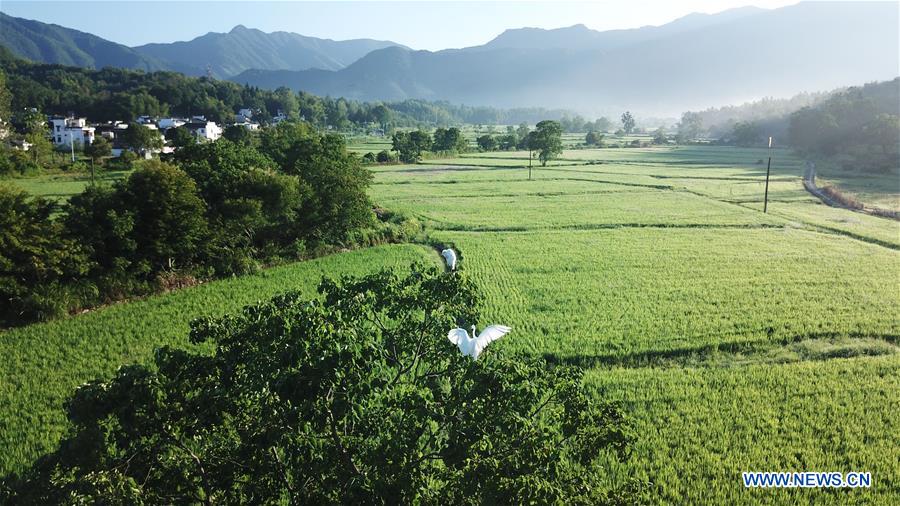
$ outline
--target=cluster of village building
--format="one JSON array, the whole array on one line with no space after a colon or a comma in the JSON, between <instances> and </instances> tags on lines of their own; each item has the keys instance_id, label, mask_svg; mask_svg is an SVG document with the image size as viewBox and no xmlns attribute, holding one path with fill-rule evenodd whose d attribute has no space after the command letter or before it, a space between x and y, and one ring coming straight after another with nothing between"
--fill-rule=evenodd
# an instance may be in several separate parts
<instances>
[{"instance_id":1,"label":"cluster of village building","mask_svg":"<svg viewBox=\"0 0 900 506\"><path fill-rule=\"evenodd\" d=\"M118 121L95 124L88 123L87 118L72 116L65 117L51 117L49 121L52 143L59 147L87 146L92 144L97 136L105 137L112 143L114 156L118 156L124 148L119 140L122 134L129 126L128 122ZM158 132L164 140L166 131L173 128L185 128L201 142L215 141L223 135L224 127L212 121L207 120L204 116L159 118L147 116L139 116L135 122ZM257 130L261 125L253 119L253 110L244 108L238 111L234 118L232 125L244 127L249 130ZM273 123L277 123L287 118L280 112L273 119ZM164 152L173 148L165 147Z\"/></svg>"}]
</instances>

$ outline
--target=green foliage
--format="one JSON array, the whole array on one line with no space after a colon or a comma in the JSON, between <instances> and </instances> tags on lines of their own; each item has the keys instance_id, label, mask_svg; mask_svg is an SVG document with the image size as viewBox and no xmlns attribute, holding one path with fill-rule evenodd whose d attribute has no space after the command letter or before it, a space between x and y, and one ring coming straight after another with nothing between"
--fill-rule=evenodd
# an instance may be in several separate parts
<instances>
[{"instance_id":1,"label":"green foliage","mask_svg":"<svg viewBox=\"0 0 900 506\"><path fill-rule=\"evenodd\" d=\"M394 159L389 151L385 150L381 150L376 156L376 161L379 163L387 163L395 160Z\"/></svg>"},{"instance_id":2,"label":"green foliage","mask_svg":"<svg viewBox=\"0 0 900 506\"><path fill-rule=\"evenodd\" d=\"M745 147L759 147L763 140L763 133L757 123L753 122L739 122L734 125L731 135L731 139L734 144Z\"/></svg>"},{"instance_id":3,"label":"green foliage","mask_svg":"<svg viewBox=\"0 0 900 506\"><path fill-rule=\"evenodd\" d=\"M266 123L280 111L291 120L302 118L318 127L329 126L336 129L379 127L387 130L391 127L421 127L470 123L510 124L522 121L532 122L549 117L561 117L566 111L537 108L522 108L505 110L488 107L473 107L413 99L389 103L371 103L317 96L302 92L295 94L286 88L271 91L223 80L190 77L174 72L141 72L112 67L97 70L27 62L15 57L0 44L0 65L6 70L13 111L36 107L50 114L66 114L73 110L95 121L127 120L142 115L172 115L185 116L201 114L218 123L231 123L235 111L248 106L254 111L254 118Z\"/></svg>"},{"instance_id":4,"label":"green foliage","mask_svg":"<svg viewBox=\"0 0 900 506\"><path fill-rule=\"evenodd\" d=\"M444 151L462 153L466 151L468 147L468 142L458 127L452 127L448 129L442 128L437 128L434 133L433 145L431 150L437 152Z\"/></svg>"},{"instance_id":5,"label":"green foliage","mask_svg":"<svg viewBox=\"0 0 900 506\"><path fill-rule=\"evenodd\" d=\"M400 161L407 163L415 163L420 159L422 152L430 150L433 144L431 136L427 133L420 130L410 132L400 131L395 132L392 136L392 150L398 153Z\"/></svg>"},{"instance_id":6,"label":"green foliage","mask_svg":"<svg viewBox=\"0 0 900 506\"><path fill-rule=\"evenodd\" d=\"M159 149L162 147L162 140L158 131L137 123L131 122L128 126L120 135L120 139L123 144L134 151L139 152L144 150Z\"/></svg>"},{"instance_id":7,"label":"green foliage","mask_svg":"<svg viewBox=\"0 0 900 506\"><path fill-rule=\"evenodd\" d=\"M677 140L681 143L691 141L696 139L702 134L704 129L703 124L703 118L701 114L689 111L682 114L681 120L677 127Z\"/></svg>"},{"instance_id":8,"label":"green foliage","mask_svg":"<svg viewBox=\"0 0 900 506\"><path fill-rule=\"evenodd\" d=\"M166 129L165 138L171 146L178 148L183 148L197 144L197 137L189 130L183 126ZM230 130L226 129L225 133L227 134Z\"/></svg>"},{"instance_id":9,"label":"green foliage","mask_svg":"<svg viewBox=\"0 0 900 506\"><path fill-rule=\"evenodd\" d=\"M585 139L585 144L589 146L602 146L604 136L592 130L586 134Z\"/></svg>"},{"instance_id":10,"label":"green foliage","mask_svg":"<svg viewBox=\"0 0 900 506\"><path fill-rule=\"evenodd\" d=\"M54 206L51 202L40 198L30 198L22 191L0 185L0 303L0 325L9 325L24 320L43 320L62 315L79 304L77 282L87 271L89 265L81 243L62 238L60 223L50 219Z\"/></svg>"},{"instance_id":11,"label":"green foliage","mask_svg":"<svg viewBox=\"0 0 900 506\"><path fill-rule=\"evenodd\" d=\"M550 120L545 120L537 123L534 131L530 133L528 144L529 150L538 151L538 157L543 167L548 161L555 158L561 154L563 147L561 138L562 128L558 122Z\"/></svg>"},{"instance_id":12,"label":"green foliage","mask_svg":"<svg viewBox=\"0 0 900 506\"><path fill-rule=\"evenodd\" d=\"M302 195L298 178L279 173L273 161L253 148L223 139L213 143L195 144L177 151L175 159L182 168L198 184L198 191L207 206L207 217L213 238L209 253L212 265L219 274L243 273L252 268L255 259L273 258L279 256L292 256L284 251L297 240L299 232L298 211L304 199L310 198L308 194Z\"/></svg>"},{"instance_id":13,"label":"green foliage","mask_svg":"<svg viewBox=\"0 0 900 506\"><path fill-rule=\"evenodd\" d=\"M655 129L652 139L653 144L660 145L668 143L668 136L663 128L658 128L656 131Z\"/></svg>"},{"instance_id":14,"label":"green foliage","mask_svg":"<svg viewBox=\"0 0 900 506\"><path fill-rule=\"evenodd\" d=\"M494 151L497 147L498 143L496 138L490 134L486 134L478 137L476 140L477 144L482 151Z\"/></svg>"},{"instance_id":15,"label":"green foliage","mask_svg":"<svg viewBox=\"0 0 900 506\"><path fill-rule=\"evenodd\" d=\"M251 144L253 141L253 133L242 125L228 125L223 132L223 137L232 142L239 144Z\"/></svg>"},{"instance_id":16,"label":"green foliage","mask_svg":"<svg viewBox=\"0 0 900 506\"><path fill-rule=\"evenodd\" d=\"M105 137L97 135L91 144L84 147L84 153L94 161L98 161L106 157L109 157L112 153L112 145Z\"/></svg>"},{"instance_id":17,"label":"green foliage","mask_svg":"<svg viewBox=\"0 0 900 506\"><path fill-rule=\"evenodd\" d=\"M419 266L405 278L386 272L336 283L325 280L320 287L321 298L306 302L298 293L284 295L229 317L199 319L192 324L191 342L215 345L212 356L162 347L157 354L153 370L140 366L123 367L111 381L96 380L81 387L66 405L72 430L58 451L40 460L21 480L11 483L13 501L50 503L68 500L118 502L339 503L593 503L610 499L610 486L601 464L626 457L631 437L619 414L612 406L597 403L583 390L581 370L565 367L550 368L525 357L489 352L478 362L463 356L444 336L459 321L478 321L476 288L457 273L442 274Z\"/></svg>"},{"instance_id":18,"label":"green foliage","mask_svg":"<svg viewBox=\"0 0 900 506\"><path fill-rule=\"evenodd\" d=\"M10 123L11 117L11 101L12 99L11 94L7 86L7 82L6 73L0 68L0 132L4 129L6 124Z\"/></svg>"},{"instance_id":19,"label":"green foliage","mask_svg":"<svg viewBox=\"0 0 900 506\"><path fill-rule=\"evenodd\" d=\"M621 120L622 124L625 135L630 135L634 131L635 125L635 120L633 116L630 112L631 111L627 111L621 115Z\"/></svg>"}]
</instances>

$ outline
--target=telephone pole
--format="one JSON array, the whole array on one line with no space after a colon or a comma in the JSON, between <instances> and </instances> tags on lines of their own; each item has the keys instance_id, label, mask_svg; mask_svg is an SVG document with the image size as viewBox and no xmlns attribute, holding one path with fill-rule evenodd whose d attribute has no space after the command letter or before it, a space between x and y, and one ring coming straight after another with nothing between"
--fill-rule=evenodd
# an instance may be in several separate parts
<instances>
[{"instance_id":1,"label":"telephone pole","mask_svg":"<svg viewBox=\"0 0 900 506\"><path fill-rule=\"evenodd\" d=\"M770 136L768 139L768 158L766 178L765 186L764 201L764 213L767 213L767 209L768 191L770 174L771 162L772 157L771 154L772 144L773 138Z\"/></svg>"}]
</instances>

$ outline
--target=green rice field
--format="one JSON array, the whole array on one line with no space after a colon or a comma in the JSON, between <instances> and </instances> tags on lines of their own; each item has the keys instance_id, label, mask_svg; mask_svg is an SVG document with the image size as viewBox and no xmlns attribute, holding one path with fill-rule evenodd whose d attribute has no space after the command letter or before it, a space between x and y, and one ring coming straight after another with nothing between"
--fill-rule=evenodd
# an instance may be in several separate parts
<instances>
[{"instance_id":1,"label":"green rice field","mask_svg":"<svg viewBox=\"0 0 900 506\"><path fill-rule=\"evenodd\" d=\"M376 205L420 218L431 237L460 250L460 268L482 288L482 325L502 322L514 330L494 346L585 368L588 387L601 399L620 403L637 436L631 460L613 468L617 480L636 478L647 483L643 504L900 504L900 222L825 206L806 192L801 183L803 160L784 150L775 150L767 213L762 213L766 150L699 146L568 150L546 167L532 166L530 181L525 152L478 153L408 165L375 166L370 194ZM5 471L18 469L54 446L65 429L61 401L79 384L132 361L149 362L154 348L164 344L186 345L187 322L194 316L224 313L290 288L310 291L320 275L364 272L417 260L439 261L432 249L404 244L352 252L269 270L259 275L213 283L0 334L0 349L7 358L0 366L0 464ZM869 489L745 490L741 481L741 471L871 471L874 485ZM385 149L383 138L351 145L359 153Z\"/></svg>"}]
</instances>

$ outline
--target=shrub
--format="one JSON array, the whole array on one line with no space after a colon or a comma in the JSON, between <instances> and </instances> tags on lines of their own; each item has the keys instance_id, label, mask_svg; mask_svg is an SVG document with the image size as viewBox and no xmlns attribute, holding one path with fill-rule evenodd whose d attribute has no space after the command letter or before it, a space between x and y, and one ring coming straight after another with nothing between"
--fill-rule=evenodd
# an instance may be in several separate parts
<instances>
[{"instance_id":1,"label":"shrub","mask_svg":"<svg viewBox=\"0 0 900 506\"><path fill-rule=\"evenodd\" d=\"M231 316L192 322L191 342L215 344L215 354L159 349L154 367L123 366L114 379L93 381L79 388L66 406L72 430L56 452L41 459L20 480L7 479L8 503L102 502L107 503L251 503L260 504L385 503L500 504L596 503L611 499L601 462L627 456L630 438L619 413L611 406L598 404L583 389L580 368L552 367L523 356L507 356L490 347L477 362L461 355L445 334L459 321L478 322L476 287L461 275L416 267L404 278L388 272L338 282L322 281L320 299L304 302L297 293L284 295Z\"/></svg>"},{"instance_id":2,"label":"shrub","mask_svg":"<svg viewBox=\"0 0 900 506\"><path fill-rule=\"evenodd\" d=\"M60 224L51 218L55 204L42 198L29 198L26 192L0 185L0 325L13 325L25 320L46 320L63 314L81 304L79 292L91 291L89 286L77 282L88 270L90 264L80 243L63 237ZM69 287L61 286L66 283L70 283Z\"/></svg>"},{"instance_id":3,"label":"shrub","mask_svg":"<svg viewBox=\"0 0 900 506\"><path fill-rule=\"evenodd\" d=\"M379 163L387 163L391 162L396 161L389 151L385 150L381 150L377 155L375 160Z\"/></svg>"}]
</instances>

